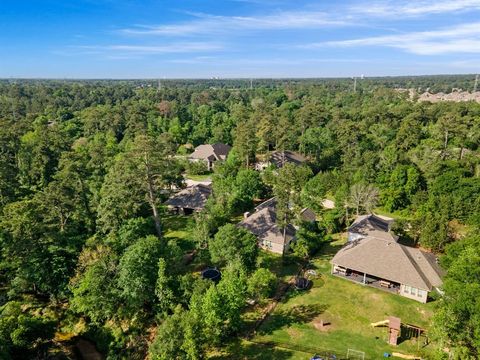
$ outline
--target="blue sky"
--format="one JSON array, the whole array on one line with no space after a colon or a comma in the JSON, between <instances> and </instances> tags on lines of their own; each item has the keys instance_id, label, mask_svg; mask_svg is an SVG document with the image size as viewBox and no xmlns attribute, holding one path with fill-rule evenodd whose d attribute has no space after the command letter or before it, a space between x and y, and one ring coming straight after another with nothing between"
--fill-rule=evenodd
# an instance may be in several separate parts
<instances>
[{"instance_id":1,"label":"blue sky","mask_svg":"<svg viewBox=\"0 0 480 360\"><path fill-rule=\"evenodd\" d=\"M480 0L353 1L259 0L183 0L171 1L149 0L0 0L0 77L87 78L206 78L215 77L313 77L411 75L480 72Z\"/></svg>"}]
</instances>

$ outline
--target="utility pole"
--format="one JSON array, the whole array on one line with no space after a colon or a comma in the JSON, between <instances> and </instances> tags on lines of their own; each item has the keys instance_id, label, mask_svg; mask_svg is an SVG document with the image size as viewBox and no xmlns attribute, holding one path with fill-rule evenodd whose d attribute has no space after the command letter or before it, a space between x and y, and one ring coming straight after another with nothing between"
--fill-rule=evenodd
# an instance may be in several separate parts
<instances>
[{"instance_id":1,"label":"utility pole","mask_svg":"<svg viewBox=\"0 0 480 360\"><path fill-rule=\"evenodd\" d=\"M477 90L477 88L479 80L479 74L477 74L475 79L474 88L473 92L476 92Z\"/></svg>"}]
</instances>

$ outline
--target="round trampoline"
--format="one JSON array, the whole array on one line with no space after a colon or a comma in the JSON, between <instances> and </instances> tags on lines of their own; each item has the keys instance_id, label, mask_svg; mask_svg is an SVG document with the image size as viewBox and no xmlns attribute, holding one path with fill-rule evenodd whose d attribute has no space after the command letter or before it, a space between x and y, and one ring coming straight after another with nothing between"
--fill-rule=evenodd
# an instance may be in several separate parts
<instances>
[{"instance_id":1,"label":"round trampoline","mask_svg":"<svg viewBox=\"0 0 480 360\"><path fill-rule=\"evenodd\" d=\"M221 276L221 275L220 271L216 268L208 268L204 270L203 270L201 274L202 278L205 279L211 280L215 282L217 282L220 280Z\"/></svg>"}]
</instances>

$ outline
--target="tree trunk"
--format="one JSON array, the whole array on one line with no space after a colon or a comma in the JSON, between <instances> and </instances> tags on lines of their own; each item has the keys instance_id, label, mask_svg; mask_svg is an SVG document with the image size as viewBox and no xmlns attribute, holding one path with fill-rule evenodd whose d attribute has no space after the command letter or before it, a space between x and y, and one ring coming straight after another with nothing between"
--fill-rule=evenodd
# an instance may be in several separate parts
<instances>
[{"instance_id":1,"label":"tree trunk","mask_svg":"<svg viewBox=\"0 0 480 360\"><path fill-rule=\"evenodd\" d=\"M150 204L152 210L155 227L156 232L158 237L161 238L162 234L162 229L157 207L156 206L156 197L154 189L153 180L151 173L147 154L145 154L146 177L148 189L149 204Z\"/></svg>"},{"instance_id":2,"label":"tree trunk","mask_svg":"<svg viewBox=\"0 0 480 360\"><path fill-rule=\"evenodd\" d=\"M153 203L151 203L152 213L153 211L153 217L155 225L156 233L157 231L157 236L160 237L162 236L162 231L160 219L158 213L158 211L155 204Z\"/></svg>"},{"instance_id":3,"label":"tree trunk","mask_svg":"<svg viewBox=\"0 0 480 360\"><path fill-rule=\"evenodd\" d=\"M84 182L81 178L79 178L79 182L81 190L81 196L84 207L90 224L89 225L91 231L95 233L95 219L91 211L86 193L86 190Z\"/></svg>"},{"instance_id":4,"label":"tree trunk","mask_svg":"<svg viewBox=\"0 0 480 360\"><path fill-rule=\"evenodd\" d=\"M448 130L446 130L444 136L444 143L443 150L441 158L443 160L445 160L446 156L446 151L448 143L448 136L449 138Z\"/></svg>"}]
</instances>

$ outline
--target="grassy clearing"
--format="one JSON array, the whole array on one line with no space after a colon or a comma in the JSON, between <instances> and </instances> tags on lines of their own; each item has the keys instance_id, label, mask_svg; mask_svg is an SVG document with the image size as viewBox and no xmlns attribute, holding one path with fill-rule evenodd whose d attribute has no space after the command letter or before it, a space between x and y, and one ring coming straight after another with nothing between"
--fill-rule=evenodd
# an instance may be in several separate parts
<instances>
[{"instance_id":1,"label":"grassy clearing","mask_svg":"<svg viewBox=\"0 0 480 360\"><path fill-rule=\"evenodd\" d=\"M387 344L387 328L383 327L372 328L369 323L385 320L389 316L401 317L402 322L422 327L428 330L435 303L423 304L376 289L363 286L331 275L329 260L345 240L340 235L333 243L328 244L318 256L312 260L313 266L320 275L313 283L313 287L305 292L291 290L266 321L260 327L251 342L239 341L225 349L230 356L217 358L250 359L309 359L313 353L324 350L335 352L340 355L346 355L348 349L365 351L366 358L373 359L382 358L384 353L394 351L406 354L414 354L429 358L435 349L433 344L423 347L424 338L420 338L418 344L415 338L400 340L399 346L393 347ZM282 263L278 260L272 263L275 273L282 274L281 270L275 267ZM320 331L314 326L322 320L327 325ZM259 345L258 342L270 344L266 346Z\"/></svg>"},{"instance_id":2,"label":"grassy clearing","mask_svg":"<svg viewBox=\"0 0 480 360\"><path fill-rule=\"evenodd\" d=\"M188 175L190 174L185 175L187 179L190 179L196 181L210 181L211 179L211 173L207 173L209 174L195 175Z\"/></svg>"},{"instance_id":3,"label":"grassy clearing","mask_svg":"<svg viewBox=\"0 0 480 360\"><path fill-rule=\"evenodd\" d=\"M195 220L193 216L179 215L175 215L169 214L164 217L163 218L164 234L165 238L176 241L182 250L187 251L193 250L195 247L193 236L193 229L195 224Z\"/></svg>"},{"instance_id":4,"label":"grassy clearing","mask_svg":"<svg viewBox=\"0 0 480 360\"><path fill-rule=\"evenodd\" d=\"M300 265L293 256L282 256L282 255L273 253L260 249L257 262L260 266L268 269L274 273L278 277L280 281L286 281L292 276L296 274L300 267Z\"/></svg>"},{"instance_id":5,"label":"grassy clearing","mask_svg":"<svg viewBox=\"0 0 480 360\"><path fill-rule=\"evenodd\" d=\"M413 220L413 216L407 210L390 212L386 210L382 207L377 207L374 212L376 214L385 216L399 220L409 221Z\"/></svg>"}]
</instances>

